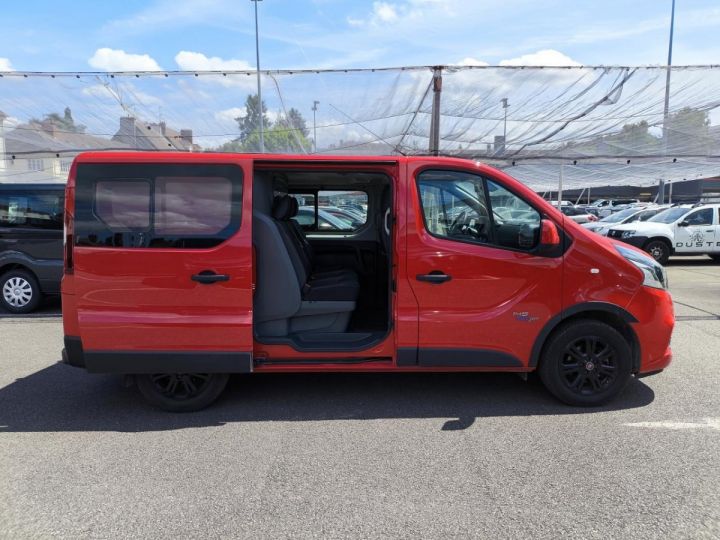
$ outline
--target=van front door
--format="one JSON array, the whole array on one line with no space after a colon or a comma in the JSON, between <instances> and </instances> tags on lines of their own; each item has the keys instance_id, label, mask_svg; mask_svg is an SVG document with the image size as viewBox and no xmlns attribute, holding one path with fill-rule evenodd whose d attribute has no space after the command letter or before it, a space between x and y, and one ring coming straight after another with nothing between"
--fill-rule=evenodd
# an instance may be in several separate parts
<instances>
[{"instance_id":1,"label":"van front door","mask_svg":"<svg viewBox=\"0 0 720 540\"><path fill-rule=\"evenodd\" d=\"M77 169L75 209L74 287L80 333L88 370L131 372L143 366L142 361L166 366L169 371L183 371L185 366L196 366L199 358L214 370L241 371L249 369L252 347L251 167L249 163L233 163L227 158L209 157L207 162L184 162L181 156L165 162L141 163L80 163Z\"/></svg>"},{"instance_id":2,"label":"van front door","mask_svg":"<svg viewBox=\"0 0 720 540\"><path fill-rule=\"evenodd\" d=\"M561 311L562 257L546 257L533 254L539 242L541 215L536 209L501 183L477 172L433 168L432 163L416 163L410 164L408 189L407 276L418 304L419 340L416 356L407 353L398 363L428 367L518 368L527 365L535 339L549 319Z\"/></svg>"}]
</instances>

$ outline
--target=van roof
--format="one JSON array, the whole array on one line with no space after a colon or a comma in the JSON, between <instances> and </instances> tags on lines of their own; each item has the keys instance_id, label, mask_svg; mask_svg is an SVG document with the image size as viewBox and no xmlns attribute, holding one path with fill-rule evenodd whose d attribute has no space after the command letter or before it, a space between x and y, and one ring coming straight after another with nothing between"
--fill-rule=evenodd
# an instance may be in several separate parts
<instances>
[{"instance_id":1,"label":"van roof","mask_svg":"<svg viewBox=\"0 0 720 540\"><path fill-rule=\"evenodd\" d=\"M193 162L197 161L212 162L225 162L237 159L247 159L259 163L276 163L280 162L291 163L354 163L377 164L396 164L401 162L420 161L430 160L440 162L480 163L476 161L458 158L421 155L415 156L392 156L322 155L274 154L251 153L247 154L236 153L188 152L158 152L136 151L93 151L81 153L76 157L76 162L80 163L141 162L164 162L168 161Z\"/></svg>"}]
</instances>

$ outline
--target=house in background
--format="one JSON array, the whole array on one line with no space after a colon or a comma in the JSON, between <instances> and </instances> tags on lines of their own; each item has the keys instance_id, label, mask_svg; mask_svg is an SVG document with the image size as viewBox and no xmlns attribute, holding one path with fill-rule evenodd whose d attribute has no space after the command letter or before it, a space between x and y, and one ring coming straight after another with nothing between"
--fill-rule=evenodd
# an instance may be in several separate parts
<instances>
[{"instance_id":1,"label":"house in background","mask_svg":"<svg viewBox=\"0 0 720 540\"><path fill-rule=\"evenodd\" d=\"M4 125L8 116L0 110L0 182L29 183L65 182L74 157L79 153L85 151L117 150L184 151L201 151L200 147L193 143L193 135L190 129L175 130L167 126L165 122L153 123L142 123L131 117L122 117L117 133L110 139L64 128L49 118L17 125L10 129Z\"/></svg>"},{"instance_id":2,"label":"house in background","mask_svg":"<svg viewBox=\"0 0 720 540\"><path fill-rule=\"evenodd\" d=\"M120 117L119 129L112 138L113 141L121 143L133 149L156 151L201 151L200 147L193 143L193 133L191 129L181 129L179 132L167 126L166 122L152 123L141 122L130 116Z\"/></svg>"}]
</instances>

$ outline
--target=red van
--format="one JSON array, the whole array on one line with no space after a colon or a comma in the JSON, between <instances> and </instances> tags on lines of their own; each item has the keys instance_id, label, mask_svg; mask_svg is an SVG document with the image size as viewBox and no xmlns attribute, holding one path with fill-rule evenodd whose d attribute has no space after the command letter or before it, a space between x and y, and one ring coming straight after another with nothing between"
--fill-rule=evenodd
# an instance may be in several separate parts
<instances>
[{"instance_id":1,"label":"red van","mask_svg":"<svg viewBox=\"0 0 720 540\"><path fill-rule=\"evenodd\" d=\"M509 175L478 162L438 157L362 157L104 152L80 154L72 166L66 192L64 277L62 284L65 363L96 373L128 374L151 403L171 411L190 411L207 406L221 394L231 373L326 371L497 371L525 373L537 370L548 390L567 404L593 406L615 397L631 377L661 372L671 361L670 339L675 320L664 269L644 253L583 229Z\"/></svg>"}]
</instances>

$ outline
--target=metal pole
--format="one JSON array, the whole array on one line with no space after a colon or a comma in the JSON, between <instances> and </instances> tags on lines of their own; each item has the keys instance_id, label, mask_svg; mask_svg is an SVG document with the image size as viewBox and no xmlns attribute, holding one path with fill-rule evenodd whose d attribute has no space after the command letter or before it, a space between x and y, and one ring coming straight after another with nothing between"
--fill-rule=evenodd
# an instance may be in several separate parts
<instances>
[{"instance_id":1,"label":"metal pole","mask_svg":"<svg viewBox=\"0 0 720 540\"><path fill-rule=\"evenodd\" d=\"M558 193L558 210L562 209L561 208L562 199L563 185L563 181L564 163L561 163L560 170L559 178Z\"/></svg>"},{"instance_id":2,"label":"metal pole","mask_svg":"<svg viewBox=\"0 0 720 540\"><path fill-rule=\"evenodd\" d=\"M503 147L502 145L503 154L505 153L507 141L506 137L507 119L507 110L509 106L508 103L508 98L502 98L501 100L504 112L503 138Z\"/></svg>"},{"instance_id":3,"label":"metal pole","mask_svg":"<svg viewBox=\"0 0 720 540\"><path fill-rule=\"evenodd\" d=\"M433 99L429 143L429 153L435 156L439 155L439 141L440 137L439 133L440 127L440 109L442 86L442 67L437 66L433 70Z\"/></svg>"},{"instance_id":4,"label":"metal pole","mask_svg":"<svg viewBox=\"0 0 720 540\"><path fill-rule=\"evenodd\" d=\"M254 3L255 19L256 49L257 83L258 104L260 117L259 128L260 150L261 154L265 152L264 137L263 101L262 99L260 66L259 43L258 20L258 2L263 0L250 0Z\"/></svg>"},{"instance_id":5,"label":"metal pole","mask_svg":"<svg viewBox=\"0 0 720 540\"><path fill-rule=\"evenodd\" d=\"M313 140L314 152L317 153L317 142L316 121L316 116L317 106L320 102L316 100L314 100L312 109L313 113Z\"/></svg>"},{"instance_id":6,"label":"metal pole","mask_svg":"<svg viewBox=\"0 0 720 540\"><path fill-rule=\"evenodd\" d=\"M671 74L674 24L675 4L675 0L672 0L671 9L670 32L669 36L668 57L666 71L666 81L664 103L663 126L663 157L667 157L669 130L669 110L670 90ZM662 178L661 183L662 187L662 191L660 194L659 203L664 203L664 183Z\"/></svg>"}]
</instances>

